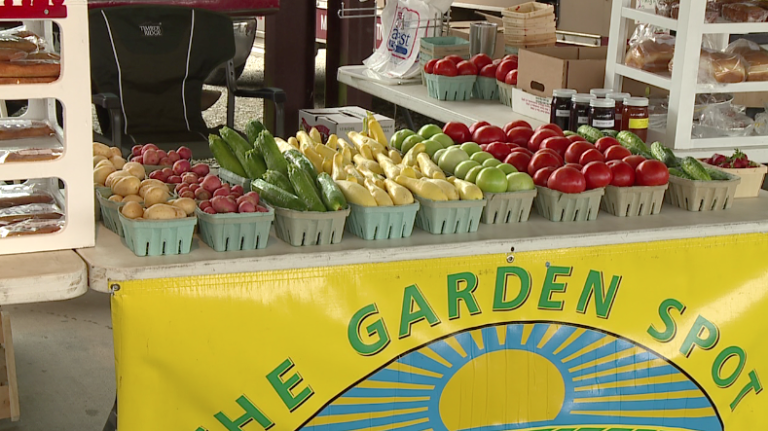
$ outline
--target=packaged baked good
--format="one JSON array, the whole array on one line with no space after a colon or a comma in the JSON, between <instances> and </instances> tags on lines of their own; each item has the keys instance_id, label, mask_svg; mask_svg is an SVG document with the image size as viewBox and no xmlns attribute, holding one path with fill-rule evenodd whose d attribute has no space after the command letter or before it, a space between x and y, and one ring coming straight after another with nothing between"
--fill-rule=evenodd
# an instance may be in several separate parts
<instances>
[{"instance_id":1,"label":"packaged baked good","mask_svg":"<svg viewBox=\"0 0 768 431\"><path fill-rule=\"evenodd\" d=\"M0 185L0 208L7 208L20 205L35 204L41 204L45 203L52 204L56 202L51 192L44 183L36 181L28 181L23 184L18 184Z\"/></svg>"},{"instance_id":2,"label":"packaged baked good","mask_svg":"<svg viewBox=\"0 0 768 431\"><path fill-rule=\"evenodd\" d=\"M625 65L651 72L663 72L669 70L669 64L672 60L674 56L674 51L675 37L664 34L653 34L643 37L639 37L631 44L625 59Z\"/></svg>"},{"instance_id":3,"label":"packaged baked good","mask_svg":"<svg viewBox=\"0 0 768 431\"><path fill-rule=\"evenodd\" d=\"M7 226L11 224L22 222L22 221L35 219L40 220L59 220L64 218L64 213L57 204L45 203L19 205L0 209L0 226Z\"/></svg>"},{"instance_id":4,"label":"packaged baked good","mask_svg":"<svg viewBox=\"0 0 768 431\"><path fill-rule=\"evenodd\" d=\"M654 6L656 14L662 16L667 17L671 17L672 8L673 4L679 4L679 0L654 0Z\"/></svg>"},{"instance_id":5,"label":"packaged baked good","mask_svg":"<svg viewBox=\"0 0 768 431\"><path fill-rule=\"evenodd\" d=\"M60 62L56 60L31 60L24 59L13 61L0 63L0 78L57 78L60 74Z\"/></svg>"},{"instance_id":6,"label":"packaged baked good","mask_svg":"<svg viewBox=\"0 0 768 431\"><path fill-rule=\"evenodd\" d=\"M711 0L707 2L705 13L705 22L711 23L716 22L720 15L721 5ZM671 4L670 9L671 13L670 16L674 19L678 19L679 15L680 7L680 2L676 0Z\"/></svg>"},{"instance_id":7,"label":"packaged baked good","mask_svg":"<svg viewBox=\"0 0 768 431\"><path fill-rule=\"evenodd\" d=\"M38 50L39 48L37 44L25 38L21 38L16 36L10 35L0 35L0 48L14 49L23 51L28 52L33 52Z\"/></svg>"},{"instance_id":8,"label":"packaged baked good","mask_svg":"<svg viewBox=\"0 0 768 431\"><path fill-rule=\"evenodd\" d=\"M52 136L55 134L53 130L47 122L38 120L27 120L11 118L2 118L0 121L0 141L31 138L36 138L48 136Z\"/></svg>"},{"instance_id":9,"label":"packaged baked good","mask_svg":"<svg viewBox=\"0 0 768 431\"><path fill-rule=\"evenodd\" d=\"M700 62L700 74L699 83L711 83L713 81L720 84L745 82L747 75L746 64L742 56L734 53L702 51ZM702 75L709 79L702 82Z\"/></svg>"},{"instance_id":10,"label":"packaged baked good","mask_svg":"<svg viewBox=\"0 0 768 431\"><path fill-rule=\"evenodd\" d=\"M5 226L0 226L0 238L19 236L25 235L53 233L57 232L63 228L66 221L62 219L52 220L30 219Z\"/></svg>"},{"instance_id":11,"label":"packaged baked good","mask_svg":"<svg viewBox=\"0 0 768 431\"><path fill-rule=\"evenodd\" d=\"M744 59L746 64L746 69L747 81L768 81L768 52L755 43L745 39L738 39L730 44L725 52L741 55Z\"/></svg>"},{"instance_id":12,"label":"packaged baked good","mask_svg":"<svg viewBox=\"0 0 768 431\"><path fill-rule=\"evenodd\" d=\"M768 10L755 3L745 2L740 3L732 3L723 5L721 12L723 18L732 22L766 22L768 19Z\"/></svg>"},{"instance_id":13,"label":"packaged baked good","mask_svg":"<svg viewBox=\"0 0 768 431\"><path fill-rule=\"evenodd\" d=\"M12 48L0 48L0 62L4 62L8 61L24 59L28 56L28 53L24 51Z\"/></svg>"}]
</instances>

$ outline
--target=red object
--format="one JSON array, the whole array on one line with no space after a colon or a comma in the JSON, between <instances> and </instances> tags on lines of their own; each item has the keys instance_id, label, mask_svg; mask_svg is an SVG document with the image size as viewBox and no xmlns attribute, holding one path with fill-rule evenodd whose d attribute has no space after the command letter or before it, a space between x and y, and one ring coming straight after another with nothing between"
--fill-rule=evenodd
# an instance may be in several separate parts
<instances>
[{"instance_id":1,"label":"red object","mask_svg":"<svg viewBox=\"0 0 768 431\"><path fill-rule=\"evenodd\" d=\"M449 60L453 62L458 66L461 62L465 61L461 56L455 55L449 55L443 58L446 60Z\"/></svg>"},{"instance_id":2,"label":"red object","mask_svg":"<svg viewBox=\"0 0 768 431\"><path fill-rule=\"evenodd\" d=\"M606 165L610 168L613 177L611 183L611 185L618 187L626 187L633 186L635 182L635 171L628 163L618 160L613 160Z\"/></svg>"},{"instance_id":3,"label":"red object","mask_svg":"<svg viewBox=\"0 0 768 431\"><path fill-rule=\"evenodd\" d=\"M611 183L613 176L610 168L604 163L595 161L589 163L583 167L581 171L586 180L586 185L588 190L605 187Z\"/></svg>"},{"instance_id":4,"label":"red object","mask_svg":"<svg viewBox=\"0 0 768 431\"><path fill-rule=\"evenodd\" d=\"M535 185L543 187L547 187L548 180L552 174L557 168L551 166L547 167L541 169L534 173L532 177Z\"/></svg>"},{"instance_id":5,"label":"red object","mask_svg":"<svg viewBox=\"0 0 768 431\"><path fill-rule=\"evenodd\" d=\"M589 163L594 161L603 162L605 161L605 156L596 149L590 149L581 154L579 160L579 164L585 166Z\"/></svg>"},{"instance_id":6,"label":"red object","mask_svg":"<svg viewBox=\"0 0 768 431\"><path fill-rule=\"evenodd\" d=\"M518 56L513 54L510 54L505 56L502 59L502 61L507 60L512 60L516 62L520 61Z\"/></svg>"},{"instance_id":7,"label":"red object","mask_svg":"<svg viewBox=\"0 0 768 431\"><path fill-rule=\"evenodd\" d=\"M571 144L571 143L567 138L559 136L552 136L554 137L547 138L541 143L540 148L547 148L553 150L561 156L559 157L564 157L567 149Z\"/></svg>"},{"instance_id":8,"label":"red object","mask_svg":"<svg viewBox=\"0 0 768 431\"><path fill-rule=\"evenodd\" d=\"M569 163L579 163L581 155L585 152L591 149L595 149L594 145L586 142L579 141L571 144L566 151L565 156L565 161Z\"/></svg>"},{"instance_id":9,"label":"red object","mask_svg":"<svg viewBox=\"0 0 768 431\"><path fill-rule=\"evenodd\" d=\"M141 153L142 157L148 150L153 150L156 152L159 148L154 144L145 144L145 145L141 147Z\"/></svg>"},{"instance_id":10,"label":"red object","mask_svg":"<svg viewBox=\"0 0 768 431\"><path fill-rule=\"evenodd\" d=\"M478 71L477 67L472 63L468 61L463 61L458 63L457 67L459 75L477 75Z\"/></svg>"},{"instance_id":11,"label":"red object","mask_svg":"<svg viewBox=\"0 0 768 431\"><path fill-rule=\"evenodd\" d=\"M635 180L637 185L642 186L660 186L668 183L669 179L669 171L665 164L657 160L646 160L638 165L635 170Z\"/></svg>"},{"instance_id":12,"label":"red object","mask_svg":"<svg viewBox=\"0 0 768 431\"><path fill-rule=\"evenodd\" d=\"M727 162L727 157L721 154L716 153L709 159L708 163L711 164L719 166L720 165L724 162Z\"/></svg>"},{"instance_id":13,"label":"red object","mask_svg":"<svg viewBox=\"0 0 768 431\"><path fill-rule=\"evenodd\" d=\"M629 150L619 145L620 146L614 146L610 147L605 151L605 155L606 161L617 160L622 160L626 157L628 157L632 155Z\"/></svg>"},{"instance_id":14,"label":"red object","mask_svg":"<svg viewBox=\"0 0 768 431\"><path fill-rule=\"evenodd\" d=\"M182 182L181 179L181 177L177 175L173 175L169 177L168 176L167 183L175 184L178 184Z\"/></svg>"},{"instance_id":15,"label":"red object","mask_svg":"<svg viewBox=\"0 0 768 431\"><path fill-rule=\"evenodd\" d=\"M567 163L563 166L570 167L571 167L580 171L584 168L583 167L581 164L575 163Z\"/></svg>"},{"instance_id":16,"label":"red object","mask_svg":"<svg viewBox=\"0 0 768 431\"><path fill-rule=\"evenodd\" d=\"M547 182L547 187L554 190L569 194L574 194L584 192L586 189L586 180L584 175L579 170L569 167L562 167L555 170L549 178Z\"/></svg>"},{"instance_id":17,"label":"red object","mask_svg":"<svg viewBox=\"0 0 768 431\"><path fill-rule=\"evenodd\" d=\"M518 65L517 61L511 60L504 60L498 65L495 76L498 81L504 81L508 73L512 71L517 69Z\"/></svg>"},{"instance_id":18,"label":"red object","mask_svg":"<svg viewBox=\"0 0 768 431\"><path fill-rule=\"evenodd\" d=\"M474 56L469 60L476 66L478 70L482 70L485 66L492 64L493 60L487 55L482 53Z\"/></svg>"},{"instance_id":19,"label":"red object","mask_svg":"<svg viewBox=\"0 0 768 431\"><path fill-rule=\"evenodd\" d=\"M140 156L142 153L142 145L134 145L132 148L132 156Z\"/></svg>"},{"instance_id":20,"label":"red object","mask_svg":"<svg viewBox=\"0 0 768 431\"><path fill-rule=\"evenodd\" d=\"M558 126L557 125L552 123L548 123L540 126L535 130L538 131L548 129L556 132L558 136L564 136L563 130Z\"/></svg>"},{"instance_id":21,"label":"red object","mask_svg":"<svg viewBox=\"0 0 768 431\"><path fill-rule=\"evenodd\" d=\"M557 132L547 129L542 129L535 131L528 143L528 149L535 152L539 149L541 144L545 139L556 136L559 136Z\"/></svg>"},{"instance_id":22,"label":"red object","mask_svg":"<svg viewBox=\"0 0 768 431\"><path fill-rule=\"evenodd\" d=\"M443 76L454 77L458 75L458 70L456 65L453 61L444 59L438 61L435 65L434 70L434 74Z\"/></svg>"},{"instance_id":23,"label":"red object","mask_svg":"<svg viewBox=\"0 0 768 431\"><path fill-rule=\"evenodd\" d=\"M191 160L192 156L192 150L185 146L182 146L178 148L177 152L181 159Z\"/></svg>"},{"instance_id":24,"label":"red object","mask_svg":"<svg viewBox=\"0 0 768 431\"><path fill-rule=\"evenodd\" d=\"M522 127L515 127L510 129L506 130L507 140L508 142L512 142L526 147L534 132L530 128Z\"/></svg>"},{"instance_id":25,"label":"red object","mask_svg":"<svg viewBox=\"0 0 768 431\"><path fill-rule=\"evenodd\" d=\"M443 132L447 135L457 144L462 144L471 140L471 135L470 130L465 124L458 122L448 122L443 128Z\"/></svg>"},{"instance_id":26,"label":"red object","mask_svg":"<svg viewBox=\"0 0 768 431\"><path fill-rule=\"evenodd\" d=\"M512 85L516 86L517 85L518 77L518 70L516 69L511 71L505 76L504 83L508 85Z\"/></svg>"},{"instance_id":27,"label":"red object","mask_svg":"<svg viewBox=\"0 0 768 431\"><path fill-rule=\"evenodd\" d=\"M495 64L490 64L485 66L480 70L479 76L494 78L496 77L497 67Z\"/></svg>"},{"instance_id":28,"label":"red object","mask_svg":"<svg viewBox=\"0 0 768 431\"><path fill-rule=\"evenodd\" d=\"M506 124L503 128L504 131L507 132L512 129L518 127L524 127L532 130L532 126L527 122L523 120L518 120Z\"/></svg>"},{"instance_id":29,"label":"red object","mask_svg":"<svg viewBox=\"0 0 768 431\"><path fill-rule=\"evenodd\" d=\"M572 143L577 142L588 142L585 138L579 135L571 135L567 137Z\"/></svg>"},{"instance_id":30,"label":"red object","mask_svg":"<svg viewBox=\"0 0 768 431\"><path fill-rule=\"evenodd\" d=\"M507 137L503 130L496 126L487 125L479 128L474 131L472 137L473 141L479 144L489 144L495 142L507 142Z\"/></svg>"},{"instance_id":31,"label":"red object","mask_svg":"<svg viewBox=\"0 0 768 431\"><path fill-rule=\"evenodd\" d=\"M491 124L485 121L478 121L470 126L469 129L471 135L475 135L473 134L479 129L484 126L488 126Z\"/></svg>"},{"instance_id":32,"label":"red object","mask_svg":"<svg viewBox=\"0 0 768 431\"><path fill-rule=\"evenodd\" d=\"M512 149L511 153L521 152L529 156L530 157L532 157L534 153L529 150L525 147L519 146L521 147L519 147Z\"/></svg>"},{"instance_id":33,"label":"red object","mask_svg":"<svg viewBox=\"0 0 768 431\"><path fill-rule=\"evenodd\" d=\"M600 152L604 153L611 147L616 146L621 144L614 138L609 136L600 138L596 141L595 146Z\"/></svg>"},{"instance_id":34,"label":"red object","mask_svg":"<svg viewBox=\"0 0 768 431\"><path fill-rule=\"evenodd\" d=\"M431 59L425 64L424 69L425 73L429 74L433 74L435 65L439 60L440 59Z\"/></svg>"},{"instance_id":35,"label":"red object","mask_svg":"<svg viewBox=\"0 0 768 431\"><path fill-rule=\"evenodd\" d=\"M532 156L524 152L512 150L512 152L505 158L504 162L513 166L520 172L527 172L529 164L531 160Z\"/></svg>"},{"instance_id":36,"label":"red object","mask_svg":"<svg viewBox=\"0 0 768 431\"><path fill-rule=\"evenodd\" d=\"M53 5L49 5L49 0L27 0L16 6L14 5L12 0L0 1L0 17L11 20L15 19L19 20L24 19L42 19L63 18L67 18L67 6L63 4L64 0L58 0L52 1Z\"/></svg>"},{"instance_id":37,"label":"red object","mask_svg":"<svg viewBox=\"0 0 768 431\"><path fill-rule=\"evenodd\" d=\"M510 149L511 150L518 149L516 148L521 148L520 145L511 142L507 142L505 145L507 145Z\"/></svg>"},{"instance_id":38,"label":"red object","mask_svg":"<svg viewBox=\"0 0 768 431\"><path fill-rule=\"evenodd\" d=\"M500 161L504 161L509 154L510 156L511 150L505 143L499 142L495 142L488 145L485 151L491 154L495 158Z\"/></svg>"},{"instance_id":39,"label":"red object","mask_svg":"<svg viewBox=\"0 0 768 431\"><path fill-rule=\"evenodd\" d=\"M642 156L638 155L633 155L631 156L625 157L625 158L621 160L627 163L634 169L635 169L643 162L647 160Z\"/></svg>"},{"instance_id":40,"label":"red object","mask_svg":"<svg viewBox=\"0 0 768 431\"><path fill-rule=\"evenodd\" d=\"M559 159L557 155L548 151L543 151L541 152L537 152L531 159L527 170L530 175L534 175L538 170L549 166L553 167L558 168L562 166L562 160Z\"/></svg>"}]
</instances>

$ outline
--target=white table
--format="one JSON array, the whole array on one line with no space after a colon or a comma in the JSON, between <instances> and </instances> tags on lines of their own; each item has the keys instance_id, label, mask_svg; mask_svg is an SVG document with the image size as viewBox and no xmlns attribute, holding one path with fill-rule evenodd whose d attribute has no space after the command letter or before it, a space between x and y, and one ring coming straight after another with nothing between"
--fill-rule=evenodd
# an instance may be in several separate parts
<instances>
[{"instance_id":1,"label":"white table","mask_svg":"<svg viewBox=\"0 0 768 431\"><path fill-rule=\"evenodd\" d=\"M514 120L524 120L528 122L535 128L543 122L516 113L510 108L494 100L483 100L473 99L459 102L441 101L429 97L425 86L413 83L398 85L387 85L370 79L364 76L365 66L345 66L338 69L338 81L352 87L407 109L443 122L455 121L470 124L479 121L486 121L493 125L502 126Z\"/></svg>"},{"instance_id":2,"label":"white table","mask_svg":"<svg viewBox=\"0 0 768 431\"><path fill-rule=\"evenodd\" d=\"M75 298L86 293L88 288L88 281L86 264L75 251L71 250L7 255L0 256L0 267L3 275L0 279L0 305L7 305L55 301Z\"/></svg>"},{"instance_id":3,"label":"white table","mask_svg":"<svg viewBox=\"0 0 768 431\"><path fill-rule=\"evenodd\" d=\"M195 238L191 254L186 255L155 257L137 257L125 246L120 238L102 225L98 226L96 247L77 250L89 267L89 287L101 292L109 292L110 280L120 281L174 277L241 273L366 263L374 263L504 253L509 253L513 247L515 252L680 239L760 232L768 232L768 192L763 192L759 198L736 200L732 208L726 211L708 212L689 212L665 203L660 215L644 217L622 218L601 212L596 222L555 223L544 219L532 210L530 221L519 224L491 225L481 224L476 233L457 235L432 235L415 227L411 238L382 241L364 241L347 232L340 244L331 246L293 247L272 236L266 249L254 251L218 253Z\"/></svg>"}]
</instances>

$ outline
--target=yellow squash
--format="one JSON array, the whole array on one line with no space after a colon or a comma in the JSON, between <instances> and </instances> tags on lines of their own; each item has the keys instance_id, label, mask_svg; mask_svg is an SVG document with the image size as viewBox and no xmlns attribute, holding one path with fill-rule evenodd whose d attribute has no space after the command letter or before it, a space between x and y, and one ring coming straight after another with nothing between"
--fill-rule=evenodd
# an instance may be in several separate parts
<instances>
[{"instance_id":1,"label":"yellow squash","mask_svg":"<svg viewBox=\"0 0 768 431\"><path fill-rule=\"evenodd\" d=\"M396 178L397 183L409 189L414 194L423 198L435 201L446 201L449 199L442 190L440 186L431 183L427 181L422 181L411 178L404 175L401 175Z\"/></svg>"},{"instance_id":2,"label":"yellow squash","mask_svg":"<svg viewBox=\"0 0 768 431\"><path fill-rule=\"evenodd\" d=\"M281 153L283 153L291 149L296 149L284 140L278 137L275 137L275 140L279 149Z\"/></svg>"},{"instance_id":3,"label":"yellow squash","mask_svg":"<svg viewBox=\"0 0 768 431\"><path fill-rule=\"evenodd\" d=\"M417 156L417 161L419 166L426 177L434 179L438 179L445 180L446 177L444 173L430 158L428 153L419 153Z\"/></svg>"},{"instance_id":4,"label":"yellow squash","mask_svg":"<svg viewBox=\"0 0 768 431\"><path fill-rule=\"evenodd\" d=\"M399 206L412 204L414 200L412 193L406 188L398 184L393 180L388 178L384 182L386 190L395 205Z\"/></svg>"},{"instance_id":5,"label":"yellow squash","mask_svg":"<svg viewBox=\"0 0 768 431\"><path fill-rule=\"evenodd\" d=\"M296 149L300 149L300 145L296 137L289 137L287 143Z\"/></svg>"},{"instance_id":6,"label":"yellow squash","mask_svg":"<svg viewBox=\"0 0 768 431\"><path fill-rule=\"evenodd\" d=\"M303 149L302 148L302 152L307 158L314 166L317 172L323 172L323 159L312 147L307 147Z\"/></svg>"},{"instance_id":7,"label":"yellow squash","mask_svg":"<svg viewBox=\"0 0 768 431\"><path fill-rule=\"evenodd\" d=\"M343 180L347 179L348 175L344 169L343 158L342 154L338 153L333 158L332 172L331 175L334 180Z\"/></svg>"},{"instance_id":8,"label":"yellow squash","mask_svg":"<svg viewBox=\"0 0 768 431\"><path fill-rule=\"evenodd\" d=\"M417 166L417 161L416 157L421 153L426 152L426 148L425 143L418 143L406 153L402 163L407 166Z\"/></svg>"},{"instance_id":9,"label":"yellow squash","mask_svg":"<svg viewBox=\"0 0 768 431\"><path fill-rule=\"evenodd\" d=\"M346 165L344 168L345 172L350 176L354 178L355 178L356 182L360 184L363 184L365 179L361 174L354 166L350 165Z\"/></svg>"},{"instance_id":10,"label":"yellow squash","mask_svg":"<svg viewBox=\"0 0 768 431\"><path fill-rule=\"evenodd\" d=\"M459 193L455 186L445 180L441 179L433 179L425 178L421 181L426 181L433 184L438 185L448 199L452 201L461 199Z\"/></svg>"},{"instance_id":11,"label":"yellow squash","mask_svg":"<svg viewBox=\"0 0 768 431\"><path fill-rule=\"evenodd\" d=\"M365 185L375 200L378 206L394 206L394 202L385 190L378 185L373 182L370 178L365 180Z\"/></svg>"},{"instance_id":12,"label":"yellow squash","mask_svg":"<svg viewBox=\"0 0 768 431\"><path fill-rule=\"evenodd\" d=\"M374 207L378 206L377 202L366 187L354 182L348 181L335 181L349 203L366 207Z\"/></svg>"},{"instance_id":13,"label":"yellow squash","mask_svg":"<svg viewBox=\"0 0 768 431\"><path fill-rule=\"evenodd\" d=\"M326 141L326 146L331 149L335 151L337 150L339 146L338 143L338 139L337 135L333 134L332 133L329 137L327 143Z\"/></svg>"},{"instance_id":14,"label":"yellow squash","mask_svg":"<svg viewBox=\"0 0 768 431\"><path fill-rule=\"evenodd\" d=\"M381 126L372 113L368 111L367 116L367 127L368 125L369 136L386 147L387 141L386 136Z\"/></svg>"},{"instance_id":15,"label":"yellow squash","mask_svg":"<svg viewBox=\"0 0 768 431\"><path fill-rule=\"evenodd\" d=\"M314 127L312 127L309 133L309 137L315 142L319 144L323 144L323 141L322 136L318 130Z\"/></svg>"},{"instance_id":16,"label":"yellow squash","mask_svg":"<svg viewBox=\"0 0 768 431\"><path fill-rule=\"evenodd\" d=\"M375 173L380 175L384 175L384 172L381 166L376 162L372 160L367 159L360 155L353 156L354 165L365 167Z\"/></svg>"},{"instance_id":17,"label":"yellow squash","mask_svg":"<svg viewBox=\"0 0 768 431\"><path fill-rule=\"evenodd\" d=\"M319 154L324 158L332 158L336 152L336 151L326 146L321 144L318 144L313 147L315 151Z\"/></svg>"},{"instance_id":18,"label":"yellow squash","mask_svg":"<svg viewBox=\"0 0 768 431\"><path fill-rule=\"evenodd\" d=\"M400 154L397 150L393 149L389 150L389 156L395 164L399 164L402 162L402 158Z\"/></svg>"},{"instance_id":19,"label":"yellow squash","mask_svg":"<svg viewBox=\"0 0 768 431\"><path fill-rule=\"evenodd\" d=\"M455 177L449 177L448 181L454 185L458 191L461 200L482 200L484 196L481 190L476 185L471 183L467 181L462 180Z\"/></svg>"}]
</instances>

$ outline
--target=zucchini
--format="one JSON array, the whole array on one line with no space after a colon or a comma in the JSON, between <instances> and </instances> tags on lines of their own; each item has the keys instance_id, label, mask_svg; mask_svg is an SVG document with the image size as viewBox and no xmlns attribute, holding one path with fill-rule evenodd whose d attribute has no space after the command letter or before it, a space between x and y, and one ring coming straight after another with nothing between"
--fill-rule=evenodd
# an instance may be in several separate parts
<instances>
[{"instance_id":1,"label":"zucchini","mask_svg":"<svg viewBox=\"0 0 768 431\"><path fill-rule=\"evenodd\" d=\"M266 165L262 157L255 150L251 150L245 153L245 164L242 165L248 175L248 179L258 179L263 176L267 169Z\"/></svg>"},{"instance_id":2,"label":"zucchini","mask_svg":"<svg viewBox=\"0 0 768 431\"><path fill-rule=\"evenodd\" d=\"M223 168L242 177L248 177L242 165L229 146L220 137L210 133L209 138L209 149L221 168Z\"/></svg>"},{"instance_id":3,"label":"zucchini","mask_svg":"<svg viewBox=\"0 0 768 431\"><path fill-rule=\"evenodd\" d=\"M646 158L652 158L650 149L647 146L638 136L631 132L627 131L622 131L617 134L616 138L622 146L630 150L633 155L638 155L649 156Z\"/></svg>"},{"instance_id":4,"label":"zucchini","mask_svg":"<svg viewBox=\"0 0 768 431\"><path fill-rule=\"evenodd\" d=\"M259 149L265 161L268 170L276 171L286 176L288 175L288 164L285 158L280 151L273 137L269 131L265 130L259 135L256 141L256 145Z\"/></svg>"},{"instance_id":5,"label":"zucchini","mask_svg":"<svg viewBox=\"0 0 768 431\"><path fill-rule=\"evenodd\" d=\"M271 184L291 194L297 194L287 177L279 172L275 171L267 170L262 177L262 179Z\"/></svg>"},{"instance_id":6,"label":"zucchini","mask_svg":"<svg viewBox=\"0 0 768 431\"><path fill-rule=\"evenodd\" d=\"M615 130L611 129L605 129L600 131L605 136L616 138L619 132Z\"/></svg>"},{"instance_id":7,"label":"zucchini","mask_svg":"<svg viewBox=\"0 0 768 431\"><path fill-rule=\"evenodd\" d=\"M301 199L294 195L261 179L257 179L251 182L251 190L256 191L260 196L264 200L271 205L278 207L299 211L306 211L307 209L305 204Z\"/></svg>"},{"instance_id":8,"label":"zucchini","mask_svg":"<svg viewBox=\"0 0 768 431\"><path fill-rule=\"evenodd\" d=\"M219 133L222 138L230 147L238 158L239 159L244 156L246 152L253 149L253 146L246 141L238 132L232 129L225 126L220 129Z\"/></svg>"},{"instance_id":9,"label":"zucchini","mask_svg":"<svg viewBox=\"0 0 768 431\"><path fill-rule=\"evenodd\" d=\"M303 200L310 211L325 212L326 208L321 199L317 187L309 174L299 167L292 164L288 165L289 179L297 195Z\"/></svg>"},{"instance_id":10,"label":"zucchini","mask_svg":"<svg viewBox=\"0 0 768 431\"><path fill-rule=\"evenodd\" d=\"M684 159L681 164L682 170L692 178L699 181L711 181L712 178L699 161L694 158L689 156Z\"/></svg>"},{"instance_id":11,"label":"zucchini","mask_svg":"<svg viewBox=\"0 0 768 431\"><path fill-rule=\"evenodd\" d=\"M712 168L705 166L704 168L707 173L709 174L713 181L720 181L729 180L731 179L729 175L722 171L714 168Z\"/></svg>"},{"instance_id":12,"label":"zucchini","mask_svg":"<svg viewBox=\"0 0 768 431\"><path fill-rule=\"evenodd\" d=\"M336 184L328 173L322 172L317 177L317 184L319 187L322 200L326 207L330 211L335 211L342 210L347 208L347 203L342 191L340 189Z\"/></svg>"},{"instance_id":13,"label":"zucchini","mask_svg":"<svg viewBox=\"0 0 768 431\"><path fill-rule=\"evenodd\" d=\"M265 126L261 122L257 120L252 120L247 123L245 130L249 142L252 146L256 141L261 132L265 130Z\"/></svg>"},{"instance_id":14,"label":"zucchini","mask_svg":"<svg viewBox=\"0 0 768 431\"><path fill-rule=\"evenodd\" d=\"M654 158L664 163L668 167L676 167L680 165L677 158L672 151L672 150L666 147L660 142L654 142L651 146L651 153Z\"/></svg>"},{"instance_id":15,"label":"zucchini","mask_svg":"<svg viewBox=\"0 0 768 431\"><path fill-rule=\"evenodd\" d=\"M583 125L578 128L577 133L586 139L593 144L598 140L604 136L602 132L595 128L587 125Z\"/></svg>"},{"instance_id":16,"label":"zucchini","mask_svg":"<svg viewBox=\"0 0 768 431\"><path fill-rule=\"evenodd\" d=\"M283 153L283 155L288 162L304 170L311 176L314 181L318 175L317 171L314 166L306 156L302 154L296 149L292 149Z\"/></svg>"},{"instance_id":17,"label":"zucchini","mask_svg":"<svg viewBox=\"0 0 768 431\"><path fill-rule=\"evenodd\" d=\"M669 171L670 175L681 178L690 180L694 179L680 169L679 168L671 167L673 168L669 168Z\"/></svg>"}]
</instances>

